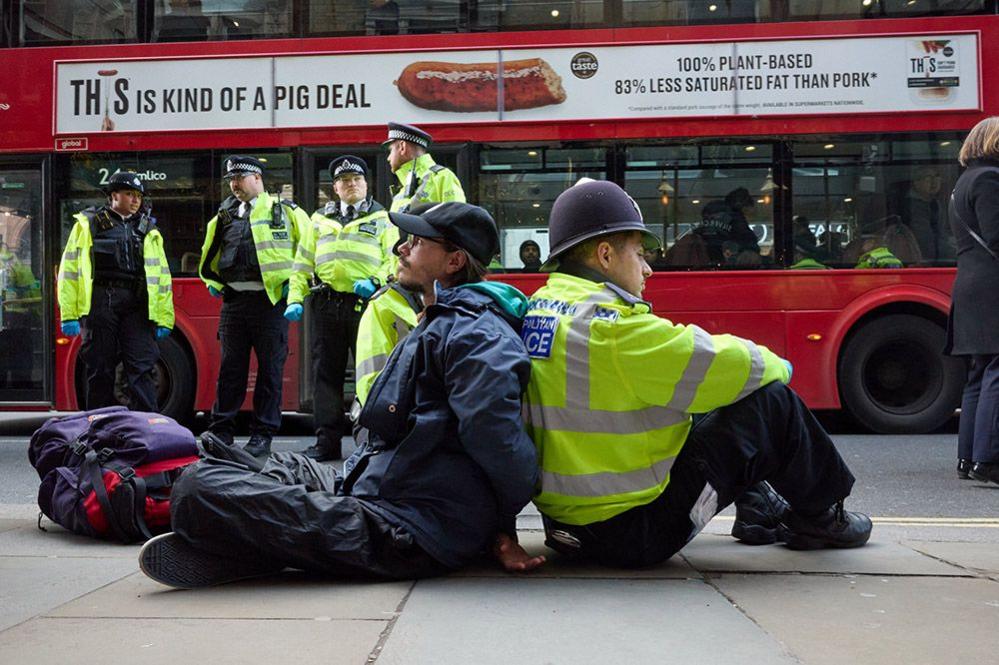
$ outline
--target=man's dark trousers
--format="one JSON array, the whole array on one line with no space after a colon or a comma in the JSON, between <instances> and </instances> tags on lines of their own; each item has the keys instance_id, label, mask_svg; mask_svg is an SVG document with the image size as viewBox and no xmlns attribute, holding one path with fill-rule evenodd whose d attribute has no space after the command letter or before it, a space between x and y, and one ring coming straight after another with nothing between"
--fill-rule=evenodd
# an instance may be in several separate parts
<instances>
[{"instance_id":1,"label":"man's dark trousers","mask_svg":"<svg viewBox=\"0 0 999 665\"><path fill-rule=\"evenodd\" d=\"M359 324L362 313L358 307L361 302L356 295L343 293L324 287L314 294L311 300L311 325L314 386L313 399L314 421L317 439L316 445L339 457L341 438L350 433L345 414L343 391L348 358L356 354L356 343Z\"/></svg>"},{"instance_id":2,"label":"man's dark trousers","mask_svg":"<svg viewBox=\"0 0 999 665\"><path fill-rule=\"evenodd\" d=\"M159 349L155 340L155 324L149 319L148 302L144 283L116 285L104 284L94 281L90 312L83 319L81 357L87 366L87 392L86 405L88 410L118 404L114 394L116 369L119 361L123 364L129 391L129 408L136 411L157 412L156 387L152 370L159 357Z\"/></svg>"},{"instance_id":3,"label":"man's dark trousers","mask_svg":"<svg viewBox=\"0 0 999 665\"><path fill-rule=\"evenodd\" d=\"M784 384L773 382L733 404L711 412L697 420L670 471L670 481L663 493L652 502L629 510L603 522L583 526L563 525L545 517L549 545L561 551L584 556L610 566L636 567L656 564L677 553L704 525L695 525L690 515L698 502L707 496L706 483L717 492L717 504L711 503L710 518L755 484L767 480L799 514L818 514L850 494L854 478L821 425L800 398ZM563 531L582 544L578 550L567 548L551 535L553 531Z\"/></svg>"},{"instance_id":4,"label":"man's dark trousers","mask_svg":"<svg viewBox=\"0 0 999 665\"><path fill-rule=\"evenodd\" d=\"M294 453L273 453L264 463L248 460L247 466L239 463L237 454L226 460L210 458L189 466L171 489L171 529L196 548L226 557L238 557L332 575L403 579L421 578L444 574L450 570L427 554L408 532L364 500L340 494L343 481L334 467Z\"/></svg>"},{"instance_id":5,"label":"man's dark trousers","mask_svg":"<svg viewBox=\"0 0 999 665\"><path fill-rule=\"evenodd\" d=\"M251 434L261 434L269 438L279 430L281 418L282 379L284 366L288 353L288 322L283 315L286 303L284 298L272 305L265 291L237 291L227 287L224 292L219 327L219 337L222 353L217 386L217 398L212 410L210 431L231 442L235 426L234 420L244 401L247 388L251 348L257 359L257 376L253 396L253 420L250 427Z\"/></svg>"}]
</instances>

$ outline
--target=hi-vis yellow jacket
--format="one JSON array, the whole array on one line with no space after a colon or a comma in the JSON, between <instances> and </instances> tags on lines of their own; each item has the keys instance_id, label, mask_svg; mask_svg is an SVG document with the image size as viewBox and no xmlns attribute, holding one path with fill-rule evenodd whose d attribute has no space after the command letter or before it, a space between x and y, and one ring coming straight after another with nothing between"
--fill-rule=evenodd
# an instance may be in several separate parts
<instances>
[{"instance_id":1,"label":"hi-vis yellow jacket","mask_svg":"<svg viewBox=\"0 0 999 665\"><path fill-rule=\"evenodd\" d=\"M385 366L393 350L418 324L418 312L422 311L422 304L416 295L394 282L379 290L369 301L359 323L355 357L356 397L362 406L365 402L369 392L377 377Z\"/></svg>"},{"instance_id":2,"label":"hi-vis yellow jacket","mask_svg":"<svg viewBox=\"0 0 999 665\"><path fill-rule=\"evenodd\" d=\"M431 202L465 202L466 198L460 182L457 177L450 169L436 164L428 152L415 159L402 165L395 174L399 182L399 189L395 192L391 206L391 212L397 212L410 205Z\"/></svg>"},{"instance_id":3,"label":"hi-vis yellow jacket","mask_svg":"<svg viewBox=\"0 0 999 665\"><path fill-rule=\"evenodd\" d=\"M304 238L310 234L310 221L306 212L290 201L280 201L283 219L283 224L272 224L275 204L279 201L262 191L258 196L250 213L251 232L266 293L273 305L281 299L284 286L291 276L296 254ZM221 291L225 285L220 280L218 269L221 252L222 235L218 226L219 215L215 215L208 223L199 266L199 275L205 284Z\"/></svg>"},{"instance_id":4,"label":"hi-vis yellow jacket","mask_svg":"<svg viewBox=\"0 0 999 665\"><path fill-rule=\"evenodd\" d=\"M649 304L612 285L555 272L533 296L521 332L532 361L532 373L525 401L525 421L538 450L542 473L541 490L534 500L541 512L565 524L581 525L606 520L631 508L648 503L660 495L669 482L670 467L683 446L691 426L691 415L731 404L771 381L789 381L789 371L781 358L764 347L731 335L711 335L696 326L678 325L652 314Z\"/></svg>"},{"instance_id":5,"label":"hi-vis yellow jacket","mask_svg":"<svg viewBox=\"0 0 999 665\"><path fill-rule=\"evenodd\" d=\"M57 294L62 322L78 320L90 312L93 288L93 268L92 255L93 243L90 215L96 214L97 210L89 209L73 215L75 222L63 253L58 275ZM143 258L148 304L149 319L158 326L172 329L174 325L174 308L172 294L172 278L165 254L162 236L154 226L143 237Z\"/></svg>"},{"instance_id":6,"label":"hi-vis yellow jacket","mask_svg":"<svg viewBox=\"0 0 999 665\"><path fill-rule=\"evenodd\" d=\"M311 231L301 244L292 278L289 303L301 303L309 293L309 278L315 273L322 282L341 292L352 293L354 281L374 277L383 285L395 271L397 258L391 250L399 238L398 229L389 221L387 212L379 203L371 201L367 211L343 225L339 214L339 204L335 203L313 214Z\"/></svg>"}]
</instances>

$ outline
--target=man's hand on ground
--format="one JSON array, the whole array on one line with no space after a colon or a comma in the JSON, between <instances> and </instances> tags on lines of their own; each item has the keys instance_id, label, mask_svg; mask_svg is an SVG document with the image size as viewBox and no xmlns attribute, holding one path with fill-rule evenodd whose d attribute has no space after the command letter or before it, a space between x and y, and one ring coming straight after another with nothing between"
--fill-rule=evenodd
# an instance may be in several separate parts
<instances>
[{"instance_id":1,"label":"man's hand on ground","mask_svg":"<svg viewBox=\"0 0 999 665\"><path fill-rule=\"evenodd\" d=\"M504 569L510 572L528 572L541 566L547 559L542 555L531 557L519 543L507 534L499 533L494 541L493 548L493 553Z\"/></svg>"}]
</instances>

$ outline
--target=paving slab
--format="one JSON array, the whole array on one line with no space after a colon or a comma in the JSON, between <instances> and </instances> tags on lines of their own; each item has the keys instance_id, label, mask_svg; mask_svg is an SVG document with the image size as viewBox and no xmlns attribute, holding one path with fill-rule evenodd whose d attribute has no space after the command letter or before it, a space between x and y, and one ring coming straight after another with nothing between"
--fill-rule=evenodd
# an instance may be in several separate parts
<instances>
[{"instance_id":1,"label":"paving slab","mask_svg":"<svg viewBox=\"0 0 999 665\"><path fill-rule=\"evenodd\" d=\"M618 578L622 577L646 579L672 579L699 578L701 574L679 557L674 557L660 565L642 569L626 571L573 561L552 550L544 545L544 533L537 531L518 531L518 541L531 555L544 554L547 560L542 567L528 574L533 578ZM501 569L498 564L491 561L483 561L453 574L454 577L488 577L507 578L524 577L519 574L508 573Z\"/></svg>"},{"instance_id":2,"label":"paving slab","mask_svg":"<svg viewBox=\"0 0 999 665\"><path fill-rule=\"evenodd\" d=\"M62 606L49 614L58 617L226 618L239 619L355 619L388 621L393 618L399 605L412 586L413 582L395 582L385 583L337 581L288 570L281 574L265 578L258 578L221 586L195 590L175 590L156 583L141 573L137 573Z\"/></svg>"},{"instance_id":3,"label":"paving slab","mask_svg":"<svg viewBox=\"0 0 999 665\"><path fill-rule=\"evenodd\" d=\"M43 525L47 531L38 530L36 521L16 520L18 527L0 532L0 555L13 556L78 557L95 558L121 558L136 561L141 544L127 545L93 538L72 533L46 520Z\"/></svg>"},{"instance_id":4,"label":"paving slab","mask_svg":"<svg viewBox=\"0 0 999 665\"><path fill-rule=\"evenodd\" d=\"M12 529L24 526L25 522L24 520L13 519L5 518L0 518L0 533Z\"/></svg>"},{"instance_id":5,"label":"paving slab","mask_svg":"<svg viewBox=\"0 0 999 665\"><path fill-rule=\"evenodd\" d=\"M981 578L794 575L725 575L712 582L754 621L786 646L792 654L808 665L840 665L844 663L926 665L939 665L943 663L994 663L999 646L999 582Z\"/></svg>"},{"instance_id":6,"label":"paving slab","mask_svg":"<svg viewBox=\"0 0 999 665\"><path fill-rule=\"evenodd\" d=\"M793 551L782 545L750 546L742 544L729 537L701 533L681 551L681 555L694 569L703 572L777 572L886 574L897 575L938 575L967 576L968 571L931 558L897 543L883 540L875 535L866 546L854 549L806 551Z\"/></svg>"},{"instance_id":7,"label":"paving slab","mask_svg":"<svg viewBox=\"0 0 999 665\"><path fill-rule=\"evenodd\" d=\"M580 579L569 582L547 579L476 579L445 578L418 582L379 656L378 665L410 665L414 663L496 665L587 664L625 663L632 664L675 662L704 665L753 663L759 665L796 663L774 639L762 631L711 587L700 580L634 580Z\"/></svg>"},{"instance_id":8,"label":"paving slab","mask_svg":"<svg viewBox=\"0 0 999 665\"><path fill-rule=\"evenodd\" d=\"M376 621L257 620L71 619L39 618L0 634L0 662L39 665L66 665L70 663L97 663L120 661L142 665L175 665L188 662L207 663L214 665L273 665L277 663L292 663L296 665L364 665L388 622Z\"/></svg>"},{"instance_id":9,"label":"paving slab","mask_svg":"<svg viewBox=\"0 0 999 665\"><path fill-rule=\"evenodd\" d=\"M69 565L65 559L53 558L0 556L0 631L37 616L93 590L122 578L136 570L137 564L133 561L97 558L74 558ZM0 657L0 662L8 663L17 662Z\"/></svg>"},{"instance_id":10,"label":"paving slab","mask_svg":"<svg viewBox=\"0 0 999 665\"><path fill-rule=\"evenodd\" d=\"M994 543L939 542L923 541L903 541L902 544L930 556L938 558L980 574L994 576L999 576L999 550Z\"/></svg>"}]
</instances>

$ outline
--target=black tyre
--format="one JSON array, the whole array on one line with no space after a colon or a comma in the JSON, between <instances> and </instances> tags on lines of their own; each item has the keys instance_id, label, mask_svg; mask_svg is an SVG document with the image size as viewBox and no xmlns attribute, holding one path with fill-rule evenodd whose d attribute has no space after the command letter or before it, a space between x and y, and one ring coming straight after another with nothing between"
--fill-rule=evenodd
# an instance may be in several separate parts
<instances>
[{"instance_id":1,"label":"black tyre","mask_svg":"<svg viewBox=\"0 0 999 665\"><path fill-rule=\"evenodd\" d=\"M160 349L160 357L153 369L157 390L157 402L159 406L159 412L169 416L182 423L188 423L193 417L193 404L195 389L195 377L193 365L181 342L171 336L157 343ZM86 401L86 365L78 358L76 366L75 381L79 407L84 410ZM122 365L119 364L116 371L115 396L118 402L123 405L128 405L127 386Z\"/></svg>"},{"instance_id":2,"label":"black tyre","mask_svg":"<svg viewBox=\"0 0 999 665\"><path fill-rule=\"evenodd\" d=\"M850 337L840 356L839 367L839 390L844 407L862 425L878 433L924 433L934 430L950 419L959 405L965 379L964 364L957 359L942 355L946 331L941 326L921 316L899 314L885 316L867 323Z\"/></svg>"}]
</instances>

